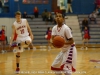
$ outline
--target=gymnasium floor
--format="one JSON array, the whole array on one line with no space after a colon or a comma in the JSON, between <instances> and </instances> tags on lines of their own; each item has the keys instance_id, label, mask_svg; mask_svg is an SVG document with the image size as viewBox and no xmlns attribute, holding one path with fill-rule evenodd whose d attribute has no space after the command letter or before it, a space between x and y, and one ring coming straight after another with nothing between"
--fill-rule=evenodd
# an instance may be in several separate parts
<instances>
[{"instance_id":1,"label":"gymnasium floor","mask_svg":"<svg viewBox=\"0 0 100 75\"><path fill-rule=\"evenodd\" d=\"M20 74L16 74L19 75L55 75L54 72L53 73L50 69L50 67L53 61L56 56L60 51L61 50L52 49L51 51L45 50L41 50L37 49L36 51L30 50L25 50L21 55L20 67L21 69ZM77 66L77 72L72 74L75 75L100 75L100 64L92 62L91 62L88 60L95 59L99 60L100 58L100 48L90 48L87 50L80 50L80 48L77 48L78 53ZM0 52L0 75L17 75L13 72L15 72L15 66L16 68L15 62L16 64L15 59L15 54L12 52L7 52L9 53L1 54Z\"/></svg>"}]
</instances>

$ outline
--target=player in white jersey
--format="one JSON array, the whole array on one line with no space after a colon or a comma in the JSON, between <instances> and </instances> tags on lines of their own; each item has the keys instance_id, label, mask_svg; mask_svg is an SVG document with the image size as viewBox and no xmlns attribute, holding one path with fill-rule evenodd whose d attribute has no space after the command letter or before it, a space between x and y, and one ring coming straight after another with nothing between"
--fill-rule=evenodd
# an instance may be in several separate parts
<instances>
[{"instance_id":1,"label":"player in white jersey","mask_svg":"<svg viewBox=\"0 0 100 75\"><path fill-rule=\"evenodd\" d=\"M63 72L65 75L71 75L73 71L74 73L76 70L76 63L77 53L73 38L71 33L71 29L66 25L64 23L64 18L62 14L59 13L57 14L55 20L56 18L57 25L54 26L52 30L52 41L54 37L57 36L62 36L65 40L65 44L61 49L61 51L57 56L51 66L51 70L55 71L55 74L58 75L62 75Z\"/></svg>"},{"instance_id":2,"label":"player in white jersey","mask_svg":"<svg viewBox=\"0 0 100 75\"><path fill-rule=\"evenodd\" d=\"M12 34L10 42L10 45L14 44L13 43L14 35L16 31L17 36L16 40L17 46L15 47L16 51L16 63L17 69L16 67L16 72L19 72L20 71L19 64L20 53L23 52L23 47L26 46L30 46L28 45L32 42L33 38L33 35L30 28L28 23L26 19L21 19L21 12L17 11L15 15L16 21L13 23L12 28Z\"/></svg>"}]
</instances>

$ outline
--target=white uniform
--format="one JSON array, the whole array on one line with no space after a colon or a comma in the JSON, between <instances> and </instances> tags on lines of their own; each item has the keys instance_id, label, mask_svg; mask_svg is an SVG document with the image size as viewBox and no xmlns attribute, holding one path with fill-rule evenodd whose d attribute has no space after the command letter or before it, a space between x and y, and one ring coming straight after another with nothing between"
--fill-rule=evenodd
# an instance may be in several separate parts
<instances>
[{"instance_id":1,"label":"white uniform","mask_svg":"<svg viewBox=\"0 0 100 75\"><path fill-rule=\"evenodd\" d=\"M51 66L51 69L56 71L60 71L59 70L67 72L67 73L64 74L67 75L71 75L72 71L72 70L76 70L76 59L77 55L76 48L74 44L70 45L65 45L61 48L61 52L58 54L53 63ZM67 25L63 24L62 27L61 26L59 29L57 25L53 27L52 31L52 35L58 35L64 37L65 40L68 41L66 40L72 38L71 30ZM60 74L59 74L57 75L62 75Z\"/></svg>"},{"instance_id":2,"label":"white uniform","mask_svg":"<svg viewBox=\"0 0 100 75\"><path fill-rule=\"evenodd\" d=\"M16 41L17 43L24 42L27 40L29 40L31 42L32 41L30 37L29 38L29 33L27 27L27 23L26 25L27 20L25 19L21 19L21 22L19 23L15 21L13 25L15 26L17 37ZM19 50L18 49L17 47L17 52L23 52L23 49Z\"/></svg>"}]
</instances>

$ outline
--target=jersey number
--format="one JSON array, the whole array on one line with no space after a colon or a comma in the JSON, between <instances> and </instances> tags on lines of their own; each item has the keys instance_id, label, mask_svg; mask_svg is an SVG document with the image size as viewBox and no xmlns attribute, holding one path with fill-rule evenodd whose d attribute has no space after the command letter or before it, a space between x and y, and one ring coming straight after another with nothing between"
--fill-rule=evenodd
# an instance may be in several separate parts
<instances>
[{"instance_id":1,"label":"jersey number","mask_svg":"<svg viewBox=\"0 0 100 75\"><path fill-rule=\"evenodd\" d=\"M22 35L24 33L24 29L20 30Z\"/></svg>"}]
</instances>

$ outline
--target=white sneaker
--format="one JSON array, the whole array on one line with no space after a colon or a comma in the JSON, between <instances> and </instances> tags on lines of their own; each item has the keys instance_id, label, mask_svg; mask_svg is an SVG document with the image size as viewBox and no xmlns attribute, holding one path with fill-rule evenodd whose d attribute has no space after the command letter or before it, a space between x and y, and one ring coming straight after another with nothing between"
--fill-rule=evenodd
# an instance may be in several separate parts
<instances>
[{"instance_id":1,"label":"white sneaker","mask_svg":"<svg viewBox=\"0 0 100 75\"><path fill-rule=\"evenodd\" d=\"M3 55L5 52L4 50L1 51Z\"/></svg>"}]
</instances>

